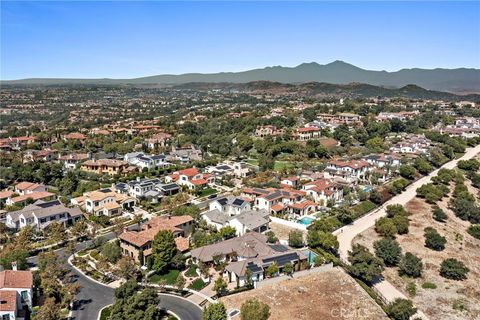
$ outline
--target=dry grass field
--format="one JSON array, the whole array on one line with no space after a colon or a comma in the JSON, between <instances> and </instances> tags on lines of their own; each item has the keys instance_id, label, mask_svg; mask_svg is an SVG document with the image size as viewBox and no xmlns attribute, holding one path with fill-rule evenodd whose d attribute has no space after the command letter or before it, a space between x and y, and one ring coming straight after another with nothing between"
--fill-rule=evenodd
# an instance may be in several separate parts
<instances>
[{"instance_id":1,"label":"dry grass field","mask_svg":"<svg viewBox=\"0 0 480 320\"><path fill-rule=\"evenodd\" d=\"M240 309L242 303L249 298L257 298L270 306L272 320L311 320L315 319L330 320L350 319L367 320L388 319L384 312L364 290L349 276L342 270L334 267L332 270L306 275L298 278L288 279L269 284L256 289L222 298L228 311L233 308Z\"/></svg>"}]
</instances>

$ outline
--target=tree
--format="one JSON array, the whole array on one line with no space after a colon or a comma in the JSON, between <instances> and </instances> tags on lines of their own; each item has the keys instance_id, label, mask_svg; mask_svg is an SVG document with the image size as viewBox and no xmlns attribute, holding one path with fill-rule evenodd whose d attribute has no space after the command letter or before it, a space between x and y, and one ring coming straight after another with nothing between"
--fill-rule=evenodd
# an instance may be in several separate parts
<instances>
[{"instance_id":1,"label":"tree","mask_svg":"<svg viewBox=\"0 0 480 320\"><path fill-rule=\"evenodd\" d=\"M212 303L205 307L203 312L202 319L205 320L227 320L227 311L223 303L221 302L215 302L217 303Z\"/></svg>"},{"instance_id":2,"label":"tree","mask_svg":"<svg viewBox=\"0 0 480 320\"><path fill-rule=\"evenodd\" d=\"M425 245L426 247L436 251L442 251L445 247L446 242L447 242L445 237L441 236L436 230L436 229L429 227L428 227L424 229Z\"/></svg>"},{"instance_id":3,"label":"tree","mask_svg":"<svg viewBox=\"0 0 480 320\"><path fill-rule=\"evenodd\" d=\"M390 318L396 320L409 320L417 311L417 309L413 307L413 305L412 301L406 299L398 298L393 302L393 303L387 306L387 310L386 311Z\"/></svg>"},{"instance_id":4,"label":"tree","mask_svg":"<svg viewBox=\"0 0 480 320\"><path fill-rule=\"evenodd\" d=\"M213 289L217 294L218 295L222 295L225 291L227 288L227 284L223 278L224 277L220 277L215 281Z\"/></svg>"},{"instance_id":5,"label":"tree","mask_svg":"<svg viewBox=\"0 0 480 320\"><path fill-rule=\"evenodd\" d=\"M112 241L114 242L108 242L103 245L101 250L101 254L111 263L116 263L122 256L122 251L120 247L116 241Z\"/></svg>"},{"instance_id":6,"label":"tree","mask_svg":"<svg viewBox=\"0 0 480 320\"><path fill-rule=\"evenodd\" d=\"M47 298L44 303L39 309L37 313L34 318L36 320L59 320L61 319L60 312L60 305L55 303L55 300L51 298Z\"/></svg>"},{"instance_id":7,"label":"tree","mask_svg":"<svg viewBox=\"0 0 480 320\"><path fill-rule=\"evenodd\" d=\"M303 242L303 233L299 230L292 230L289 232L288 239L289 246L296 248L301 247L303 247L304 243Z\"/></svg>"},{"instance_id":8,"label":"tree","mask_svg":"<svg viewBox=\"0 0 480 320\"><path fill-rule=\"evenodd\" d=\"M177 278L175 284L175 285L179 290L183 290L183 289L185 286L186 280L181 273L177 276Z\"/></svg>"},{"instance_id":9,"label":"tree","mask_svg":"<svg viewBox=\"0 0 480 320\"><path fill-rule=\"evenodd\" d=\"M273 231L270 230L265 233L265 234L267 237L267 242L270 243L275 243L279 240L278 239Z\"/></svg>"},{"instance_id":10,"label":"tree","mask_svg":"<svg viewBox=\"0 0 480 320\"><path fill-rule=\"evenodd\" d=\"M267 275L271 277L275 276L278 272L279 271L278 266L276 262L274 262L274 263L268 266L266 270Z\"/></svg>"},{"instance_id":11,"label":"tree","mask_svg":"<svg viewBox=\"0 0 480 320\"><path fill-rule=\"evenodd\" d=\"M142 320L156 320L161 319L162 313L158 306L160 302L160 299L156 290L152 288L146 288L138 292L138 286L133 291L131 282L128 281L115 291L116 300L111 309L110 320L121 320L125 319ZM121 298L117 294L117 290L122 293ZM121 287L128 286L126 290ZM123 293L129 293L128 295Z\"/></svg>"},{"instance_id":12,"label":"tree","mask_svg":"<svg viewBox=\"0 0 480 320\"><path fill-rule=\"evenodd\" d=\"M409 214L407 212L402 205L398 204L394 204L392 205L388 205L386 208L387 217L392 218L396 216L397 215L405 215Z\"/></svg>"},{"instance_id":13,"label":"tree","mask_svg":"<svg viewBox=\"0 0 480 320\"><path fill-rule=\"evenodd\" d=\"M161 273L166 271L173 258L177 252L175 240L172 232L168 230L160 230L154 238L152 244L152 248L153 264L152 268L158 272Z\"/></svg>"},{"instance_id":14,"label":"tree","mask_svg":"<svg viewBox=\"0 0 480 320\"><path fill-rule=\"evenodd\" d=\"M339 243L336 236L331 233L322 231L318 231L310 229L307 235L307 242L310 247L315 248L320 247L327 251L332 253L336 253L339 247Z\"/></svg>"},{"instance_id":15,"label":"tree","mask_svg":"<svg viewBox=\"0 0 480 320\"><path fill-rule=\"evenodd\" d=\"M267 320L270 316L270 307L266 304L262 302L255 298L251 299L247 299L241 306L240 311L240 316L241 320Z\"/></svg>"},{"instance_id":16,"label":"tree","mask_svg":"<svg viewBox=\"0 0 480 320\"><path fill-rule=\"evenodd\" d=\"M477 225L472 225L468 228L467 232L473 237L480 240L480 224L475 224Z\"/></svg>"},{"instance_id":17,"label":"tree","mask_svg":"<svg viewBox=\"0 0 480 320\"><path fill-rule=\"evenodd\" d=\"M290 275L293 273L293 265L289 262L287 263L283 266L282 270L285 274Z\"/></svg>"},{"instance_id":18,"label":"tree","mask_svg":"<svg viewBox=\"0 0 480 320\"><path fill-rule=\"evenodd\" d=\"M137 275L137 267L135 263L132 258L127 256L123 256L122 258L118 260L117 265L117 274L123 278L128 280L130 279L134 279Z\"/></svg>"},{"instance_id":19,"label":"tree","mask_svg":"<svg viewBox=\"0 0 480 320\"><path fill-rule=\"evenodd\" d=\"M401 248L398 242L390 238L384 238L374 242L375 255L381 259L382 259L386 266L392 267L398 265L401 255Z\"/></svg>"},{"instance_id":20,"label":"tree","mask_svg":"<svg viewBox=\"0 0 480 320\"><path fill-rule=\"evenodd\" d=\"M224 226L226 227L222 227L219 231L221 238L225 240L232 238L236 236L236 231L234 227L230 226Z\"/></svg>"},{"instance_id":21,"label":"tree","mask_svg":"<svg viewBox=\"0 0 480 320\"><path fill-rule=\"evenodd\" d=\"M432 215L433 219L439 222L443 222L442 223L446 221L448 217L446 213L439 207L434 205Z\"/></svg>"},{"instance_id":22,"label":"tree","mask_svg":"<svg viewBox=\"0 0 480 320\"><path fill-rule=\"evenodd\" d=\"M384 268L382 260L376 257L369 252L367 248L361 245L354 245L349 253L348 259L351 264L349 269L352 274L361 279L367 282L370 282L381 274Z\"/></svg>"},{"instance_id":23,"label":"tree","mask_svg":"<svg viewBox=\"0 0 480 320\"><path fill-rule=\"evenodd\" d=\"M416 171L414 167L410 165L401 165L399 168L399 172L402 177L406 179L411 180L415 178Z\"/></svg>"},{"instance_id":24,"label":"tree","mask_svg":"<svg viewBox=\"0 0 480 320\"><path fill-rule=\"evenodd\" d=\"M400 234L407 234L409 231L409 220L407 216L405 215L396 215L392 218L391 218L397 230L397 233Z\"/></svg>"},{"instance_id":25,"label":"tree","mask_svg":"<svg viewBox=\"0 0 480 320\"><path fill-rule=\"evenodd\" d=\"M431 172L433 169L430 163L426 159L422 157L418 157L414 162L414 166L418 171L420 173L424 175L425 175Z\"/></svg>"},{"instance_id":26,"label":"tree","mask_svg":"<svg viewBox=\"0 0 480 320\"><path fill-rule=\"evenodd\" d=\"M391 218L385 217L380 217L375 223L375 231L381 235L385 237L387 237L394 238L398 231L395 224Z\"/></svg>"},{"instance_id":27,"label":"tree","mask_svg":"<svg viewBox=\"0 0 480 320\"><path fill-rule=\"evenodd\" d=\"M386 148L385 144L383 139L379 137L375 137L368 140L367 141L365 145L369 150L371 152L375 153L379 153L383 152Z\"/></svg>"},{"instance_id":28,"label":"tree","mask_svg":"<svg viewBox=\"0 0 480 320\"><path fill-rule=\"evenodd\" d=\"M409 252L406 252L404 256L403 255L399 263L399 271L400 275L406 275L412 277L420 277L422 272L423 266L422 260L413 254Z\"/></svg>"},{"instance_id":29,"label":"tree","mask_svg":"<svg viewBox=\"0 0 480 320\"><path fill-rule=\"evenodd\" d=\"M469 271L470 271L468 267L466 267L464 263L456 259L452 258L447 258L449 259L446 259L441 263L440 274L442 277L453 280L463 280L467 278L467 275Z\"/></svg>"}]
</instances>

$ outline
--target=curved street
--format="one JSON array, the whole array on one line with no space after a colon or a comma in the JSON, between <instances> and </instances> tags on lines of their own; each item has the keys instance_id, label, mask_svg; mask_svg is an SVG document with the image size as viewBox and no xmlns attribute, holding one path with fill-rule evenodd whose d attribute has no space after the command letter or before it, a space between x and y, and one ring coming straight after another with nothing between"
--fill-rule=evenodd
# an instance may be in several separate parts
<instances>
[{"instance_id":1,"label":"curved street","mask_svg":"<svg viewBox=\"0 0 480 320\"><path fill-rule=\"evenodd\" d=\"M197 305L183 298L173 295L161 293L159 294L160 298L160 307L164 309L168 310L172 312L176 315L182 320L202 320L202 309Z\"/></svg>"}]
</instances>

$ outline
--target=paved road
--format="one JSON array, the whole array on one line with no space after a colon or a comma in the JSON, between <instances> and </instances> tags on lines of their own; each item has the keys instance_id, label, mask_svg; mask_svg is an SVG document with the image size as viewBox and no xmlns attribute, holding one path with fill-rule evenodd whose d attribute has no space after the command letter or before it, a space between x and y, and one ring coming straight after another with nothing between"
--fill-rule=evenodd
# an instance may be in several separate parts
<instances>
[{"instance_id":1,"label":"paved road","mask_svg":"<svg viewBox=\"0 0 480 320\"><path fill-rule=\"evenodd\" d=\"M353 223L339 229L334 232L339 242L339 253L342 259L346 261L348 256L348 251L350 251L352 247L352 241L354 237L371 227L374 226L376 220L386 215L385 207L391 204L399 204L404 205L409 201L416 196L416 189L422 185L430 182L432 178L437 175L439 168L428 175L411 184L404 192L392 198L388 201L380 208L369 214L357 220ZM387 281L383 280L375 284L374 287L387 301L392 302L397 298L401 298L406 299L405 295ZM471 159L479 153L480 153L480 145L472 148L468 148L464 156L459 159L453 160L443 165L441 168L452 169L457 166L458 161ZM428 319L420 310L417 315L423 319Z\"/></svg>"},{"instance_id":2,"label":"paved road","mask_svg":"<svg viewBox=\"0 0 480 320\"><path fill-rule=\"evenodd\" d=\"M182 320L202 320L202 309L197 305L183 298L177 296L166 294L159 294L160 298L160 307L168 310L174 313Z\"/></svg>"}]
</instances>

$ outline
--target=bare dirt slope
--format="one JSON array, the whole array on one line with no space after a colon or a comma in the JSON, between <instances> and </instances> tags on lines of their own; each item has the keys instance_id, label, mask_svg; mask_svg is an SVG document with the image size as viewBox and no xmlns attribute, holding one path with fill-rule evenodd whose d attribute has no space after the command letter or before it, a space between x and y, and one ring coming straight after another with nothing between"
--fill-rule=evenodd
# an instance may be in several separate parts
<instances>
[{"instance_id":1,"label":"bare dirt slope","mask_svg":"<svg viewBox=\"0 0 480 320\"><path fill-rule=\"evenodd\" d=\"M338 268L278 282L245 292L222 298L228 311L233 308L240 309L242 303L249 298L257 298L271 306L271 320L308 320L319 319L326 320L353 319L366 320L389 319L382 310L355 281L342 270Z\"/></svg>"}]
</instances>

